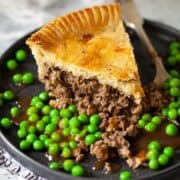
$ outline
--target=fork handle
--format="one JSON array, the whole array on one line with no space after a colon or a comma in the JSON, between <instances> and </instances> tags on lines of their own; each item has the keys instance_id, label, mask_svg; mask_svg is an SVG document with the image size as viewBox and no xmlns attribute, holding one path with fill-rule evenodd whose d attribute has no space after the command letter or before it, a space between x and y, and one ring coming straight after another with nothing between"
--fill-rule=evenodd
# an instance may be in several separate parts
<instances>
[{"instance_id":1,"label":"fork handle","mask_svg":"<svg viewBox=\"0 0 180 180\"><path fill-rule=\"evenodd\" d=\"M137 26L136 26L135 30L138 36L146 47L147 47L148 50L150 55L151 55L153 63L154 63L156 70L156 76L154 80L155 83L159 85L169 77L169 75L165 69L164 65L163 64L162 59L158 54L154 47L153 46L146 33L141 25Z\"/></svg>"}]
</instances>

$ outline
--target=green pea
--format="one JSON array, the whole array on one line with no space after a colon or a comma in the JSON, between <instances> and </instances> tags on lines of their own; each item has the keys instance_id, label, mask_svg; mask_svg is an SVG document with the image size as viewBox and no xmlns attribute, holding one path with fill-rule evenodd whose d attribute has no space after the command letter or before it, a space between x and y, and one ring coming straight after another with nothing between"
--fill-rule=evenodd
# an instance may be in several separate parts
<instances>
[{"instance_id":1,"label":"green pea","mask_svg":"<svg viewBox=\"0 0 180 180\"><path fill-rule=\"evenodd\" d=\"M29 125L29 122L24 120L25 121L21 121L19 125L20 129L23 128L23 129L27 129Z\"/></svg>"},{"instance_id":2,"label":"green pea","mask_svg":"<svg viewBox=\"0 0 180 180\"><path fill-rule=\"evenodd\" d=\"M140 128L144 128L147 123L148 122L143 119L139 119L141 120L138 120L138 125Z\"/></svg>"},{"instance_id":3,"label":"green pea","mask_svg":"<svg viewBox=\"0 0 180 180\"><path fill-rule=\"evenodd\" d=\"M43 106L43 107L41 111L42 111L42 114L47 115L49 114L52 108L50 105L47 105Z\"/></svg>"},{"instance_id":4,"label":"green pea","mask_svg":"<svg viewBox=\"0 0 180 180\"><path fill-rule=\"evenodd\" d=\"M176 55L179 53L179 50L177 49L172 49L170 52L171 56L174 57L175 57L177 63Z\"/></svg>"},{"instance_id":5,"label":"green pea","mask_svg":"<svg viewBox=\"0 0 180 180\"><path fill-rule=\"evenodd\" d=\"M20 49L16 51L16 60L20 62L26 61L25 60L27 56L27 54L25 50L21 49Z\"/></svg>"},{"instance_id":6,"label":"green pea","mask_svg":"<svg viewBox=\"0 0 180 180\"><path fill-rule=\"evenodd\" d=\"M20 108L15 106L11 108L10 111L11 116L14 117L18 116L21 112Z\"/></svg>"},{"instance_id":7,"label":"green pea","mask_svg":"<svg viewBox=\"0 0 180 180\"><path fill-rule=\"evenodd\" d=\"M172 78L169 83L170 87L179 87L180 85L180 80L176 78Z\"/></svg>"},{"instance_id":8,"label":"green pea","mask_svg":"<svg viewBox=\"0 0 180 180\"><path fill-rule=\"evenodd\" d=\"M145 129L146 131L151 132L155 131L157 127L157 125L155 123L151 122L150 122L146 124Z\"/></svg>"},{"instance_id":9,"label":"green pea","mask_svg":"<svg viewBox=\"0 0 180 180\"><path fill-rule=\"evenodd\" d=\"M39 98L43 101L47 101L49 98L48 92L44 91L43 91L39 94Z\"/></svg>"},{"instance_id":10,"label":"green pea","mask_svg":"<svg viewBox=\"0 0 180 180\"><path fill-rule=\"evenodd\" d=\"M177 78L179 78L180 76L180 74L177 70L173 69L169 71L169 73L172 77Z\"/></svg>"},{"instance_id":11,"label":"green pea","mask_svg":"<svg viewBox=\"0 0 180 180\"><path fill-rule=\"evenodd\" d=\"M49 163L49 168L53 169L54 170L58 170L60 168L60 164L57 162L54 161Z\"/></svg>"},{"instance_id":12,"label":"green pea","mask_svg":"<svg viewBox=\"0 0 180 180\"><path fill-rule=\"evenodd\" d=\"M69 105L68 108L69 111L73 113L75 113L77 111L77 107L74 105Z\"/></svg>"},{"instance_id":13,"label":"green pea","mask_svg":"<svg viewBox=\"0 0 180 180\"><path fill-rule=\"evenodd\" d=\"M163 166L167 165L169 161L169 157L165 154L161 154L160 156L159 154L158 160L159 164Z\"/></svg>"},{"instance_id":14,"label":"green pea","mask_svg":"<svg viewBox=\"0 0 180 180\"><path fill-rule=\"evenodd\" d=\"M150 121L151 119L151 115L148 113L146 113L140 118L145 121Z\"/></svg>"},{"instance_id":15,"label":"green pea","mask_svg":"<svg viewBox=\"0 0 180 180\"><path fill-rule=\"evenodd\" d=\"M154 116L154 118L153 116L151 121L155 124L159 125L161 122L161 118L158 116Z\"/></svg>"},{"instance_id":16,"label":"green pea","mask_svg":"<svg viewBox=\"0 0 180 180\"><path fill-rule=\"evenodd\" d=\"M52 109L50 112L50 117L57 116L59 116L59 111L56 109Z\"/></svg>"},{"instance_id":17,"label":"green pea","mask_svg":"<svg viewBox=\"0 0 180 180\"><path fill-rule=\"evenodd\" d=\"M42 101L38 101L35 105L36 108L38 109L42 109L44 107L44 103Z\"/></svg>"},{"instance_id":18,"label":"green pea","mask_svg":"<svg viewBox=\"0 0 180 180\"><path fill-rule=\"evenodd\" d=\"M58 115L55 115L51 117L51 123L57 125L59 124L60 119Z\"/></svg>"},{"instance_id":19,"label":"green pea","mask_svg":"<svg viewBox=\"0 0 180 180\"><path fill-rule=\"evenodd\" d=\"M132 178L132 176L130 172L126 170L123 171L122 170L119 176L119 180L131 180Z\"/></svg>"},{"instance_id":20,"label":"green pea","mask_svg":"<svg viewBox=\"0 0 180 180\"><path fill-rule=\"evenodd\" d=\"M171 66L175 66L177 62L176 58L173 56L171 56L167 58L167 64Z\"/></svg>"},{"instance_id":21,"label":"green pea","mask_svg":"<svg viewBox=\"0 0 180 180\"><path fill-rule=\"evenodd\" d=\"M19 129L17 132L17 136L20 138L25 138L27 134L27 130L25 129Z\"/></svg>"},{"instance_id":22,"label":"green pea","mask_svg":"<svg viewBox=\"0 0 180 180\"><path fill-rule=\"evenodd\" d=\"M61 150L66 147L68 148L69 147L69 143L65 142L61 142L59 146Z\"/></svg>"},{"instance_id":23,"label":"green pea","mask_svg":"<svg viewBox=\"0 0 180 180\"><path fill-rule=\"evenodd\" d=\"M13 83L17 84L22 83L22 75L19 73L15 74L14 74L12 78L13 82Z\"/></svg>"},{"instance_id":24,"label":"green pea","mask_svg":"<svg viewBox=\"0 0 180 180\"><path fill-rule=\"evenodd\" d=\"M71 172L72 176L83 176L85 172L85 171L83 167L79 165L76 165L72 167Z\"/></svg>"},{"instance_id":25,"label":"green pea","mask_svg":"<svg viewBox=\"0 0 180 180\"><path fill-rule=\"evenodd\" d=\"M69 142L69 146L72 150L73 149L77 147L77 142L73 140Z\"/></svg>"},{"instance_id":26,"label":"green pea","mask_svg":"<svg viewBox=\"0 0 180 180\"><path fill-rule=\"evenodd\" d=\"M172 102L168 105L169 109L174 109L178 108L178 103L176 102Z\"/></svg>"},{"instance_id":27,"label":"green pea","mask_svg":"<svg viewBox=\"0 0 180 180\"><path fill-rule=\"evenodd\" d=\"M43 150L44 146L43 142L40 140L35 140L33 144L33 148L34 150L39 151Z\"/></svg>"},{"instance_id":28,"label":"green pea","mask_svg":"<svg viewBox=\"0 0 180 180\"><path fill-rule=\"evenodd\" d=\"M81 123L86 124L89 122L88 116L87 115L83 113L84 114L80 114L78 117L78 119Z\"/></svg>"},{"instance_id":29,"label":"green pea","mask_svg":"<svg viewBox=\"0 0 180 180\"><path fill-rule=\"evenodd\" d=\"M80 137L85 137L87 133L87 129L85 128L81 130L79 134Z\"/></svg>"},{"instance_id":30,"label":"green pea","mask_svg":"<svg viewBox=\"0 0 180 180\"><path fill-rule=\"evenodd\" d=\"M28 108L26 112L27 115L35 114L38 113L38 109L36 107L32 106Z\"/></svg>"},{"instance_id":31,"label":"green pea","mask_svg":"<svg viewBox=\"0 0 180 180\"><path fill-rule=\"evenodd\" d=\"M43 132L45 128L45 122L41 120L42 121L38 121L36 125L36 128L38 132Z\"/></svg>"},{"instance_id":32,"label":"green pea","mask_svg":"<svg viewBox=\"0 0 180 180\"><path fill-rule=\"evenodd\" d=\"M175 55L176 59L179 64L180 60L180 52L177 52L179 53Z\"/></svg>"},{"instance_id":33,"label":"green pea","mask_svg":"<svg viewBox=\"0 0 180 180\"><path fill-rule=\"evenodd\" d=\"M91 124L87 126L89 127L87 129L89 133L94 133L98 131L97 125L95 124Z\"/></svg>"},{"instance_id":34,"label":"green pea","mask_svg":"<svg viewBox=\"0 0 180 180\"><path fill-rule=\"evenodd\" d=\"M29 150L31 146L31 144L26 140L22 140L21 142L20 140L19 148L24 151Z\"/></svg>"},{"instance_id":35,"label":"green pea","mask_svg":"<svg viewBox=\"0 0 180 180\"><path fill-rule=\"evenodd\" d=\"M0 121L0 123L1 127L5 129L9 129L12 125L12 123L10 119L6 117L3 117Z\"/></svg>"},{"instance_id":36,"label":"green pea","mask_svg":"<svg viewBox=\"0 0 180 180\"><path fill-rule=\"evenodd\" d=\"M163 149L163 154L167 155L170 159L171 158L174 157L175 153L174 149L172 147L168 146Z\"/></svg>"},{"instance_id":37,"label":"green pea","mask_svg":"<svg viewBox=\"0 0 180 180\"><path fill-rule=\"evenodd\" d=\"M176 97L180 96L180 89L176 87L172 87L171 89L170 87L170 94L172 97Z\"/></svg>"},{"instance_id":38,"label":"green pea","mask_svg":"<svg viewBox=\"0 0 180 180\"><path fill-rule=\"evenodd\" d=\"M66 109L61 109L60 112L60 116L63 118L67 118L67 119L71 118L72 115L70 110Z\"/></svg>"},{"instance_id":39,"label":"green pea","mask_svg":"<svg viewBox=\"0 0 180 180\"><path fill-rule=\"evenodd\" d=\"M36 130L35 126L32 125L28 127L28 132L31 133L35 133L36 131Z\"/></svg>"},{"instance_id":40,"label":"green pea","mask_svg":"<svg viewBox=\"0 0 180 180\"><path fill-rule=\"evenodd\" d=\"M14 95L12 91L8 90L7 90L3 92L3 98L6 100L10 100L14 99Z\"/></svg>"},{"instance_id":41,"label":"green pea","mask_svg":"<svg viewBox=\"0 0 180 180\"><path fill-rule=\"evenodd\" d=\"M172 49L170 52L170 54L171 56L176 58L176 55L180 52L179 51L178 49ZM178 59L176 59L176 60L177 60Z\"/></svg>"},{"instance_id":42,"label":"green pea","mask_svg":"<svg viewBox=\"0 0 180 180\"><path fill-rule=\"evenodd\" d=\"M58 142L61 141L62 138L60 134L56 132L55 132L51 134L51 138L54 142Z\"/></svg>"},{"instance_id":43,"label":"green pea","mask_svg":"<svg viewBox=\"0 0 180 180\"><path fill-rule=\"evenodd\" d=\"M56 125L51 123L51 124L46 125L45 128L45 133L50 135L51 133L52 135L53 131L55 131L56 127Z\"/></svg>"},{"instance_id":44,"label":"green pea","mask_svg":"<svg viewBox=\"0 0 180 180\"><path fill-rule=\"evenodd\" d=\"M67 159L68 160L64 160L63 165L64 170L68 172L70 172L72 168L73 168L75 164L73 160Z\"/></svg>"},{"instance_id":45,"label":"green pea","mask_svg":"<svg viewBox=\"0 0 180 180\"><path fill-rule=\"evenodd\" d=\"M161 112L163 116L167 117L168 115L168 110L169 112L168 108L163 108Z\"/></svg>"},{"instance_id":46,"label":"green pea","mask_svg":"<svg viewBox=\"0 0 180 180\"><path fill-rule=\"evenodd\" d=\"M6 63L6 65L7 69L11 71L11 70L15 70L18 66L17 62L13 59L9 59Z\"/></svg>"},{"instance_id":47,"label":"green pea","mask_svg":"<svg viewBox=\"0 0 180 180\"><path fill-rule=\"evenodd\" d=\"M152 159L157 159L159 155L159 151L156 149L152 149L148 151L146 155L147 159L151 160Z\"/></svg>"},{"instance_id":48,"label":"green pea","mask_svg":"<svg viewBox=\"0 0 180 180\"><path fill-rule=\"evenodd\" d=\"M71 131L70 128L64 128L62 133L63 133L64 136L69 136Z\"/></svg>"},{"instance_id":49,"label":"green pea","mask_svg":"<svg viewBox=\"0 0 180 180\"><path fill-rule=\"evenodd\" d=\"M96 140L96 137L92 134L90 134L86 136L85 139L85 144L88 145L94 144Z\"/></svg>"},{"instance_id":50,"label":"green pea","mask_svg":"<svg viewBox=\"0 0 180 180\"><path fill-rule=\"evenodd\" d=\"M70 149L68 147L64 147L62 151L61 155L63 158L67 158L71 157L72 154Z\"/></svg>"},{"instance_id":51,"label":"green pea","mask_svg":"<svg viewBox=\"0 0 180 180\"><path fill-rule=\"evenodd\" d=\"M53 143L52 139L48 139L48 138L44 140L44 145L47 149L48 148L52 145L50 144L54 144ZM51 150L54 151L52 149L54 148L51 148L50 152Z\"/></svg>"},{"instance_id":52,"label":"green pea","mask_svg":"<svg viewBox=\"0 0 180 180\"><path fill-rule=\"evenodd\" d=\"M168 124L166 127L166 131L165 129L167 135L172 136L176 136L178 133L178 129L176 125L172 124Z\"/></svg>"},{"instance_id":53,"label":"green pea","mask_svg":"<svg viewBox=\"0 0 180 180\"><path fill-rule=\"evenodd\" d=\"M168 112L168 118L171 120L175 120L176 119L178 114L176 109L170 109Z\"/></svg>"},{"instance_id":54,"label":"green pea","mask_svg":"<svg viewBox=\"0 0 180 180\"><path fill-rule=\"evenodd\" d=\"M159 169L159 163L157 159L151 159L148 164L148 167L153 170L155 170Z\"/></svg>"},{"instance_id":55,"label":"green pea","mask_svg":"<svg viewBox=\"0 0 180 180\"><path fill-rule=\"evenodd\" d=\"M31 101L31 105L34 106L35 106L38 101L40 101L40 98L38 96L34 96Z\"/></svg>"},{"instance_id":56,"label":"green pea","mask_svg":"<svg viewBox=\"0 0 180 180\"><path fill-rule=\"evenodd\" d=\"M57 155L59 152L59 148L58 144L54 143L53 143L49 145L48 152L50 155Z\"/></svg>"},{"instance_id":57,"label":"green pea","mask_svg":"<svg viewBox=\"0 0 180 180\"><path fill-rule=\"evenodd\" d=\"M101 139L102 133L99 131L98 131L94 134L97 140Z\"/></svg>"},{"instance_id":58,"label":"green pea","mask_svg":"<svg viewBox=\"0 0 180 180\"><path fill-rule=\"evenodd\" d=\"M50 123L50 119L51 121L50 116L46 115L42 117L42 122L43 120L46 124Z\"/></svg>"},{"instance_id":59,"label":"green pea","mask_svg":"<svg viewBox=\"0 0 180 180\"><path fill-rule=\"evenodd\" d=\"M91 124L98 125L100 122L100 117L96 114L94 114L90 116L90 122Z\"/></svg>"},{"instance_id":60,"label":"green pea","mask_svg":"<svg viewBox=\"0 0 180 180\"><path fill-rule=\"evenodd\" d=\"M48 138L45 134L41 134L39 137L40 140L44 142L46 142L44 141L48 139Z\"/></svg>"},{"instance_id":61,"label":"green pea","mask_svg":"<svg viewBox=\"0 0 180 180\"><path fill-rule=\"evenodd\" d=\"M177 49L179 48L179 43L176 41L172 41L169 45L170 50Z\"/></svg>"},{"instance_id":62,"label":"green pea","mask_svg":"<svg viewBox=\"0 0 180 180\"><path fill-rule=\"evenodd\" d=\"M80 122L77 117L73 117L69 120L69 124L70 128L78 128L80 126Z\"/></svg>"},{"instance_id":63,"label":"green pea","mask_svg":"<svg viewBox=\"0 0 180 180\"><path fill-rule=\"evenodd\" d=\"M23 84L32 84L34 81L34 76L31 72L27 72L23 74L22 79Z\"/></svg>"},{"instance_id":64,"label":"green pea","mask_svg":"<svg viewBox=\"0 0 180 180\"><path fill-rule=\"evenodd\" d=\"M73 136L78 134L80 131L78 128L73 128L69 131L72 131L70 132L72 136L73 134Z\"/></svg>"},{"instance_id":65,"label":"green pea","mask_svg":"<svg viewBox=\"0 0 180 180\"><path fill-rule=\"evenodd\" d=\"M39 119L39 115L34 113L33 113L29 115L28 120L31 122L37 122Z\"/></svg>"},{"instance_id":66,"label":"green pea","mask_svg":"<svg viewBox=\"0 0 180 180\"><path fill-rule=\"evenodd\" d=\"M154 140L155 141L151 141L148 145L148 149L150 150L155 149L159 151L161 147L160 146L159 142L158 142Z\"/></svg>"},{"instance_id":67,"label":"green pea","mask_svg":"<svg viewBox=\"0 0 180 180\"><path fill-rule=\"evenodd\" d=\"M66 118L64 118L60 121L59 126L64 129L65 128L69 127L69 120Z\"/></svg>"},{"instance_id":68,"label":"green pea","mask_svg":"<svg viewBox=\"0 0 180 180\"><path fill-rule=\"evenodd\" d=\"M37 141L37 136L34 134L32 133L27 135L26 139L31 145L36 139Z\"/></svg>"}]
</instances>

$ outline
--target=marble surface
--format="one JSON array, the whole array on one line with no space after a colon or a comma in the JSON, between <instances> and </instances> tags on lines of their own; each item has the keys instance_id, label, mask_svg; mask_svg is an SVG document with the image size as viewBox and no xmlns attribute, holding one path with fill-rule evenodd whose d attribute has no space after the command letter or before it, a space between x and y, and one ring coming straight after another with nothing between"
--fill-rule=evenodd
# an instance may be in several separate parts
<instances>
[{"instance_id":1,"label":"marble surface","mask_svg":"<svg viewBox=\"0 0 180 180\"><path fill-rule=\"evenodd\" d=\"M11 44L20 37L42 25L55 17L66 13L72 11L76 10L96 4L110 3L114 0L1 0L0 3L0 46L0 54ZM180 0L135 0L142 16L151 19L163 22L170 25L180 29L180 15L179 10L180 4Z\"/></svg>"},{"instance_id":2,"label":"marble surface","mask_svg":"<svg viewBox=\"0 0 180 180\"><path fill-rule=\"evenodd\" d=\"M114 0L0 0L0 55L14 42L21 37L27 33L37 28L46 23L55 17L66 13L96 4L110 3ZM135 0L142 16L153 20L160 21L176 28L180 30L180 15L179 10L180 4L180 0ZM0 163L0 178L4 180L8 179L17 180L21 180L25 178L20 177L19 178L10 171L4 166ZM9 156L8 157L9 159L13 159Z\"/></svg>"}]
</instances>

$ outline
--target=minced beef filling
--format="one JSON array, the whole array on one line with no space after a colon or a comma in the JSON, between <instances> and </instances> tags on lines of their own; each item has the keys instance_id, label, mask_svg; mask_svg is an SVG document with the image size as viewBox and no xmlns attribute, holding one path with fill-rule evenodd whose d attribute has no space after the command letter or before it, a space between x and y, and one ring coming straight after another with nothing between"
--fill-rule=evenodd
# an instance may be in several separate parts
<instances>
[{"instance_id":1,"label":"minced beef filling","mask_svg":"<svg viewBox=\"0 0 180 180\"><path fill-rule=\"evenodd\" d=\"M52 106L56 108L60 108L65 107L70 104L75 104L77 108L80 113L85 113L88 115L95 113L99 114L101 118L100 128L103 133L101 140L96 141L96 143L90 146L90 153L98 159L105 161L114 157L119 157L127 159L127 162L132 162L136 161L138 163L129 163L129 165L136 167L141 164L138 159L136 160L131 157L130 149L130 145L128 141L127 142L127 137L131 137L137 135L137 128L136 124L140 114L151 106L155 108L162 106L167 102L161 102L163 96L161 92L153 89L154 85L150 88L148 93L150 93L150 90L157 91L153 94L151 94L151 98L155 100L150 100L149 96L143 100L143 105L136 105L132 97L128 97L120 91L109 86L100 84L97 79L85 79L82 77L78 77L74 76L70 73L63 71L56 67L46 68L49 67L45 65L44 71L44 77L41 77L41 81L46 84L45 85L51 96L56 98L50 102ZM77 161L81 161L84 157L84 153L88 153L88 149L85 144L81 139L81 142L77 149L73 153Z\"/></svg>"}]
</instances>

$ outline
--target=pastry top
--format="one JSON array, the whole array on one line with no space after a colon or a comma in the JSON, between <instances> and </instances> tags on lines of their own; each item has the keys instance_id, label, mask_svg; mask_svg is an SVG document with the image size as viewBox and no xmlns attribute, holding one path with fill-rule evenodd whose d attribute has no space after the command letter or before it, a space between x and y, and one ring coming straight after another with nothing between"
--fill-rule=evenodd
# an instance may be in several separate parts
<instances>
[{"instance_id":1,"label":"pastry top","mask_svg":"<svg viewBox=\"0 0 180 180\"><path fill-rule=\"evenodd\" d=\"M96 78L103 84L107 84L122 91L129 96L134 96L136 101L140 102L144 94L140 81L138 71L131 44L130 43L128 35L125 31L120 14L120 8L118 3L114 3L114 4L102 6L97 6L68 14L57 18L43 27L38 31L34 33L31 37L27 39L27 43L35 56L38 66L42 63L47 63L48 65L57 66L66 71L72 72L74 75L83 76L86 78Z\"/></svg>"}]
</instances>

